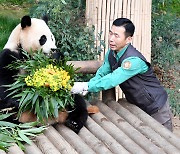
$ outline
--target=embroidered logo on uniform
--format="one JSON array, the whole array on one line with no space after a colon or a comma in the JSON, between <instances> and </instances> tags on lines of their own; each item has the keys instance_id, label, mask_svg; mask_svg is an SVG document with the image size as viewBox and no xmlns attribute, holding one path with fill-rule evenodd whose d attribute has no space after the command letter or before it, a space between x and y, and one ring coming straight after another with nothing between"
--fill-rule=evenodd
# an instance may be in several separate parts
<instances>
[{"instance_id":1,"label":"embroidered logo on uniform","mask_svg":"<svg viewBox=\"0 0 180 154\"><path fill-rule=\"evenodd\" d=\"M126 69L127 69L131 68L131 62L129 61L125 61L123 64L123 68Z\"/></svg>"}]
</instances>

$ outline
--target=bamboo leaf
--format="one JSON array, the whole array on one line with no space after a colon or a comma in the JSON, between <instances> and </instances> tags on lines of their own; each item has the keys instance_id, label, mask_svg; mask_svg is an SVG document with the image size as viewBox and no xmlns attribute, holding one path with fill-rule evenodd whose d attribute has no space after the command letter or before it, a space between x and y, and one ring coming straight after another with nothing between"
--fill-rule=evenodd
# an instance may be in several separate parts
<instances>
[{"instance_id":1,"label":"bamboo leaf","mask_svg":"<svg viewBox=\"0 0 180 154\"><path fill-rule=\"evenodd\" d=\"M32 108L34 106L35 102L36 102L39 95L40 94L36 93L35 94L32 100Z\"/></svg>"},{"instance_id":2,"label":"bamboo leaf","mask_svg":"<svg viewBox=\"0 0 180 154\"><path fill-rule=\"evenodd\" d=\"M20 130L18 130L18 134L21 138L22 140L31 145L32 143L30 139Z\"/></svg>"},{"instance_id":3,"label":"bamboo leaf","mask_svg":"<svg viewBox=\"0 0 180 154\"><path fill-rule=\"evenodd\" d=\"M51 98L52 103L54 106L54 110L53 115L56 117L58 117L58 103L54 97Z\"/></svg>"},{"instance_id":4,"label":"bamboo leaf","mask_svg":"<svg viewBox=\"0 0 180 154\"><path fill-rule=\"evenodd\" d=\"M7 97L11 96L19 91L19 89L17 89L13 91L6 96Z\"/></svg>"},{"instance_id":5,"label":"bamboo leaf","mask_svg":"<svg viewBox=\"0 0 180 154\"><path fill-rule=\"evenodd\" d=\"M10 143L11 142L15 142L15 141L11 136L3 134L0 134L0 141L2 142L6 142Z\"/></svg>"},{"instance_id":6,"label":"bamboo leaf","mask_svg":"<svg viewBox=\"0 0 180 154\"><path fill-rule=\"evenodd\" d=\"M34 133L30 133L26 132L28 133L23 133L28 136L36 137L38 135L32 134Z\"/></svg>"},{"instance_id":7,"label":"bamboo leaf","mask_svg":"<svg viewBox=\"0 0 180 154\"><path fill-rule=\"evenodd\" d=\"M24 94L23 92L20 100L19 105L20 107L25 98L28 93L24 92Z\"/></svg>"},{"instance_id":8,"label":"bamboo leaf","mask_svg":"<svg viewBox=\"0 0 180 154\"><path fill-rule=\"evenodd\" d=\"M16 141L18 146L24 151L25 150L25 146L21 143L23 142L21 142L17 140L18 141Z\"/></svg>"},{"instance_id":9,"label":"bamboo leaf","mask_svg":"<svg viewBox=\"0 0 180 154\"><path fill-rule=\"evenodd\" d=\"M18 83L17 84L13 84L13 86L7 90L13 90L23 86L27 84L23 83Z\"/></svg>"},{"instance_id":10,"label":"bamboo leaf","mask_svg":"<svg viewBox=\"0 0 180 154\"><path fill-rule=\"evenodd\" d=\"M35 106L35 112L37 115L37 119L41 121L42 123L43 121L43 116L42 116L39 104L39 100L38 98Z\"/></svg>"},{"instance_id":11,"label":"bamboo leaf","mask_svg":"<svg viewBox=\"0 0 180 154\"><path fill-rule=\"evenodd\" d=\"M39 134L40 133L46 129L46 127L44 126L42 126L38 128L34 128L23 130L21 130L24 134L27 133Z\"/></svg>"},{"instance_id":12,"label":"bamboo leaf","mask_svg":"<svg viewBox=\"0 0 180 154\"><path fill-rule=\"evenodd\" d=\"M12 123L4 121L0 121L0 127L4 126L8 127L12 127L13 128L17 126L17 124Z\"/></svg>"},{"instance_id":13,"label":"bamboo leaf","mask_svg":"<svg viewBox=\"0 0 180 154\"><path fill-rule=\"evenodd\" d=\"M33 122L32 122L20 124L17 126L20 128L31 128L39 124L38 123L37 121Z\"/></svg>"},{"instance_id":14,"label":"bamboo leaf","mask_svg":"<svg viewBox=\"0 0 180 154\"><path fill-rule=\"evenodd\" d=\"M0 120L1 120L5 119L14 114L16 113L11 113L1 114L0 112Z\"/></svg>"},{"instance_id":15,"label":"bamboo leaf","mask_svg":"<svg viewBox=\"0 0 180 154\"><path fill-rule=\"evenodd\" d=\"M49 110L51 114L51 115L55 116L54 113L54 109L53 98L51 97L49 101Z\"/></svg>"}]
</instances>

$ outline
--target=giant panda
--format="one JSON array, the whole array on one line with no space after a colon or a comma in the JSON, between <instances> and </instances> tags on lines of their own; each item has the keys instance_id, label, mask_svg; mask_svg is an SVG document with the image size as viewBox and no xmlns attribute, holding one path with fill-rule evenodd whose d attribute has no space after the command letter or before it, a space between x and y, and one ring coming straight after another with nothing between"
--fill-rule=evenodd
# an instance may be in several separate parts
<instances>
[{"instance_id":1,"label":"giant panda","mask_svg":"<svg viewBox=\"0 0 180 154\"><path fill-rule=\"evenodd\" d=\"M18 109L19 102L14 98L8 96L9 92L6 87L2 86L4 85L11 84L16 81L15 80L14 76L20 72L16 70L11 70L7 68L8 65L13 63L15 60L25 58L22 56L21 49L22 49L28 52L32 51L36 51L40 49L42 49L43 53L48 55L52 50L56 49L55 40L54 36L47 25L47 17L42 18L44 19L30 18L30 16L25 16L21 18L21 23L17 25L13 31L12 32L7 42L4 47L3 51L0 52L0 110L5 110L13 107L16 112ZM74 95L75 108L76 109L69 113L67 118L65 122L65 125L69 127L74 131L78 133L81 128L85 125L88 115L88 114L85 101L80 95ZM56 52L53 57L58 58L62 58L62 54L59 53L61 52Z\"/></svg>"}]
</instances>

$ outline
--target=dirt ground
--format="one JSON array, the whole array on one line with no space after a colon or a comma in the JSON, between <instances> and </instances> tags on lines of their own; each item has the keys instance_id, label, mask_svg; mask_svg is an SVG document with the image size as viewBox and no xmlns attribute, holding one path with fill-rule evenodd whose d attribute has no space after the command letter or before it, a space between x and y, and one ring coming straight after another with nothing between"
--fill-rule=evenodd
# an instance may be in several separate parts
<instances>
[{"instance_id":1,"label":"dirt ground","mask_svg":"<svg viewBox=\"0 0 180 154\"><path fill-rule=\"evenodd\" d=\"M180 137L180 117L174 117L173 120L173 133Z\"/></svg>"}]
</instances>

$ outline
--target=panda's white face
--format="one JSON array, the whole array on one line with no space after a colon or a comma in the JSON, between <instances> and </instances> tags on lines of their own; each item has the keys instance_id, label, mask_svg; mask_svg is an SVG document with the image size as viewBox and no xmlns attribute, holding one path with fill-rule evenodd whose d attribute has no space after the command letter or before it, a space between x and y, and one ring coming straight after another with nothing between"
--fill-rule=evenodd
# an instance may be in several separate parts
<instances>
[{"instance_id":1,"label":"panda's white face","mask_svg":"<svg viewBox=\"0 0 180 154\"><path fill-rule=\"evenodd\" d=\"M44 20L35 18L31 18L28 16L22 17L21 24L17 25L15 29L12 32L4 48L7 48L13 51L17 51L19 46L21 46L21 48L29 52L30 51L35 51L41 49L45 53L50 53L51 49L56 49L55 40L54 36L52 33Z\"/></svg>"},{"instance_id":2,"label":"panda's white face","mask_svg":"<svg viewBox=\"0 0 180 154\"><path fill-rule=\"evenodd\" d=\"M21 47L27 51L31 50L33 51L41 49L44 53L48 53L52 50L50 49L56 49L55 40L54 36L47 25L44 20L33 18L31 20L31 26L28 26L22 29L20 33L20 41Z\"/></svg>"}]
</instances>

